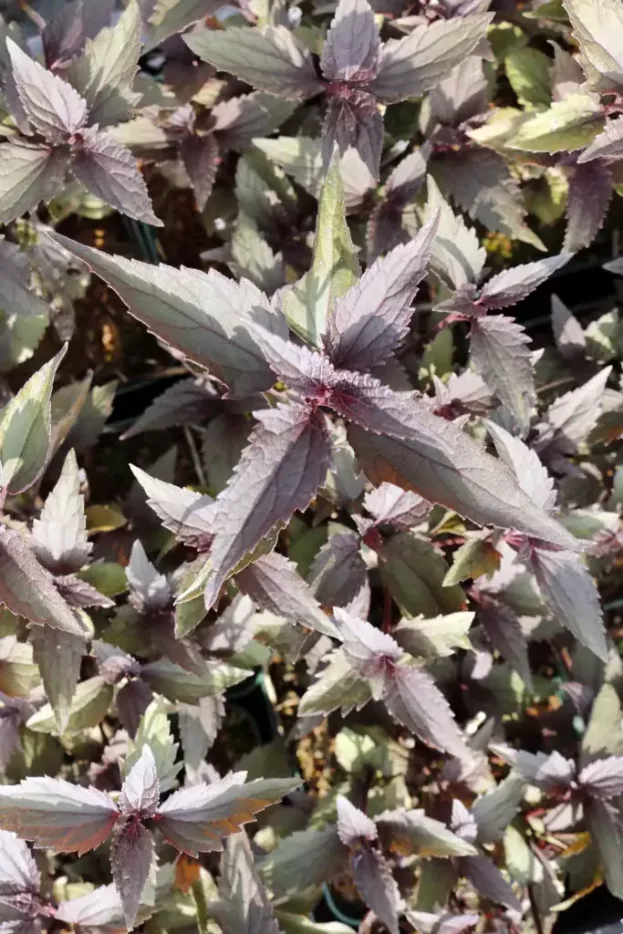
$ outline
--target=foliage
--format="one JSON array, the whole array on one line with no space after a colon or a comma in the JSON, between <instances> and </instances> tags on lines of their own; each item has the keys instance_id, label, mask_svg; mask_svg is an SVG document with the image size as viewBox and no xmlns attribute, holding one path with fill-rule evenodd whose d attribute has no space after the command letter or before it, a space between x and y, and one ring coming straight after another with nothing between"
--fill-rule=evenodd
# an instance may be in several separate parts
<instances>
[{"instance_id":1,"label":"foliage","mask_svg":"<svg viewBox=\"0 0 623 934\"><path fill-rule=\"evenodd\" d=\"M619 0L501 3L476 0L317 4L247 3L225 8L214 0L73 0L1 22L0 265L0 921L7 934L35 934L58 923L88 932L200 930L201 934L292 934L350 930L325 914L336 899L370 932L550 931L555 916L602 883L623 901L623 679L620 572L623 553L623 332L617 307L600 308L592 293L587 323L558 297L572 277L603 265L611 297L620 289L616 197L623 192L623 11ZM116 417L136 356L153 389L162 374L176 378L121 428ZM102 307L108 316L93 371L85 372L92 330ZM547 323L532 337L531 308ZM190 261L166 263L167 249Z\"/></svg>"}]
</instances>

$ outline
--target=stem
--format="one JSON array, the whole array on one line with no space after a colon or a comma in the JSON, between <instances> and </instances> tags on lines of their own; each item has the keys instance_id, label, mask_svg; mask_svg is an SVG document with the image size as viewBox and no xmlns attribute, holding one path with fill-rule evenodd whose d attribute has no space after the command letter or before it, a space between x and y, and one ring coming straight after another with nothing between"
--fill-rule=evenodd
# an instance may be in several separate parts
<instances>
[{"instance_id":1,"label":"stem","mask_svg":"<svg viewBox=\"0 0 623 934\"><path fill-rule=\"evenodd\" d=\"M184 425L184 433L190 452L194 468L201 486L206 487L207 483L205 474L197 446L190 427Z\"/></svg>"},{"instance_id":2,"label":"stem","mask_svg":"<svg viewBox=\"0 0 623 934\"><path fill-rule=\"evenodd\" d=\"M197 926L200 934L209 934L209 920L208 907L204 888L201 877L192 885L192 893L196 908L197 916ZM538 934L542 934L541 930Z\"/></svg>"},{"instance_id":3,"label":"stem","mask_svg":"<svg viewBox=\"0 0 623 934\"><path fill-rule=\"evenodd\" d=\"M537 934L544 934L544 929L534 894L532 885L528 884L527 888L532 913Z\"/></svg>"},{"instance_id":4,"label":"stem","mask_svg":"<svg viewBox=\"0 0 623 934\"><path fill-rule=\"evenodd\" d=\"M392 628L392 618L393 614L392 599L391 594L386 586L383 591L384 595L384 605L383 628L384 633L390 633Z\"/></svg>"}]
</instances>

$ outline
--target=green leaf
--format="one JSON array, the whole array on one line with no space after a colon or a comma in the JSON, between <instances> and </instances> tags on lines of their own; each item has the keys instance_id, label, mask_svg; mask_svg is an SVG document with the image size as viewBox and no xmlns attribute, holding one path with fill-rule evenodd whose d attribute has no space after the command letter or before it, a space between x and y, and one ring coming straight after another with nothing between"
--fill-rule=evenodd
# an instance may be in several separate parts
<instances>
[{"instance_id":1,"label":"green leaf","mask_svg":"<svg viewBox=\"0 0 623 934\"><path fill-rule=\"evenodd\" d=\"M274 850L262 861L260 872L264 880L276 895L302 891L309 886L318 885L335 877L345 868L348 851L339 838L335 825L330 825L321 830L306 830L294 833L282 840Z\"/></svg>"},{"instance_id":2,"label":"green leaf","mask_svg":"<svg viewBox=\"0 0 623 934\"><path fill-rule=\"evenodd\" d=\"M314 246L312 268L289 290L284 292L282 302L283 312L290 327L311 345L320 346L320 337L324 333L329 313L336 300L345 294L356 282L359 276L359 265L345 217L344 190L340 168L340 158L335 154L325 180L319 206Z\"/></svg>"},{"instance_id":3,"label":"green leaf","mask_svg":"<svg viewBox=\"0 0 623 934\"><path fill-rule=\"evenodd\" d=\"M336 735L334 753L336 758L342 769L347 772L355 772L360 771L370 753L374 750L376 742L370 735L358 733L349 728L344 728Z\"/></svg>"},{"instance_id":4,"label":"green leaf","mask_svg":"<svg viewBox=\"0 0 623 934\"><path fill-rule=\"evenodd\" d=\"M430 660L451 656L457 648L471 650L472 646L468 636L468 631L474 619L474 612L464 611L440 616L430 619L403 619L391 633L401 647L414 656L422 656Z\"/></svg>"},{"instance_id":5,"label":"green leaf","mask_svg":"<svg viewBox=\"0 0 623 934\"><path fill-rule=\"evenodd\" d=\"M157 0L148 21L148 36L146 49L150 49L158 45L165 39L173 34L181 32L188 26L213 13L215 8L214 0Z\"/></svg>"},{"instance_id":6,"label":"green leaf","mask_svg":"<svg viewBox=\"0 0 623 934\"><path fill-rule=\"evenodd\" d=\"M602 91L610 91L623 84L623 56L621 52L620 35L623 28L623 8L618 0L563 0L563 4L574 29L574 35L579 43L581 52L580 62L586 75L589 87Z\"/></svg>"},{"instance_id":7,"label":"green leaf","mask_svg":"<svg viewBox=\"0 0 623 934\"><path fill-rule=\"evenodd\" d=\"M444 579L444 586L452 586L470 578L474 579L482 575L490 576L499 568L501 557L499 553L489 540L477 535L467 539L463 545L454 553L452 566L447 573Z\"/></svg>"},{"instance_id":8,"label":"green leaf","mask_svg":"<svg viewBox=\"0 0 623 934\"><path fill-rule=\"evenodd\" d=\"M125 592L128 588L126 576L124 568L119 564L112 562L97 562L80 571L77 576L81 579L89 583L102 594L109 597L113 597Z\"/></svg>"},{"instance_id":9,"label":"green leaf","mask_svg":"<svg viewBox=\"0 0 623 934\"><path fill-rule=\"evenodd\" d=\"M46 464L51 434L51 395L53 383L57 369L66 352L66 344L60 352L32 376L5 408L0 419L0 462L2 469L1 485L11 494L19 493L29 488L40 476Z\"/></svg>"},{"instance_id":10,"label":"green leaf","mask_svg":"<svg viewBox=\"0 0 623 934\"><path fill-rule=\"evenodd\" d=\"M104 718L110 706L113 695L113 687L105 682L101 677L97 676L80 683L77 688L72 701L67 719L66 732L77 732L97 726ZM27 727L34 732L47 733L56 733L56 719L51 704L45 704L27 722Z\"/></svg>"},{"instance_id":11,"label":"green leaf","mask_svg":"<svg viewBox=\"0 0 623 934\"><path fill-rule=\"evenodd\" d=\"M142 673L143 678L154 690L172 701L194 704L202 697L218 695L228 688L253 675L252 671L234 667L224 663L206 663L205 674L200 675L186 670L166 659L162 659L144 666Z\"/></svg>"},{"instance_id":12,"label":"green leaf","mask_svg":"<svg viewBox=\"0 0 623 934\"><path fill-rule=\"evenodd\" d=\"M465 602L465 595L459 586L445 587L444 582L448 569L444 558L435 550L431 544L408 533L397 534L383 545L379 555L381 576L396 602L406 614L413 616L422 615L431 617L460 610Z\"/></svg>"},{"instance_id":13,"label":"green leaf","mask_svg":"<svg viewBox=\"0 0 623 934\"><path fill-rule=\"evenodd\" d=\"M58 733L63 733L67 729L73 700L79 679L82 658L87 652L85 640L73 634L53 629L49 626L37 626L32 629L31 639L33 647L33 656L40 670L46 695L53 710Z\"/></svg>"},{"instance_id":14,"label":"green leaf","mask_svg":"<svg viewBox=\"0 0 623 934\"><path fill-rule=\"evenodd\" d=\"M8 696L27 697L32 689L40 682L40 675L38 667L33 660L33 653L31 645L18 641L13 635L0 638L0 691Z\"/></svg>"},{"instance_id":15,"label":"green leaf","mask_svg":"<svg viewBox=\"0 0 623 934\"><path fill-rule=\"evenodd\" d=\"M542 52L530 47L516 47L509 51L504 60L507 77L520 103L525 108L529 108L542 106L549 107L551 100L551 59Z\"/></svg>"},{"instance_id":16,"label":"green leaf","mask_svg":"<svg viewBox=\"0 0 623 934\"><path fill-rule=\"evenodd\" d=\"M536 114L521 124L516 134L510 137L507 144L512 148L530 152L542 152L553 153L578 150L587 145L604 128L604 119L601 106L594 96L578 92L562 100L553 102L549 109Z\"/></svg>"},{"instance_id":17,"label":"green leaf","mask_svg":"<svg viewBox=\"0 0 623 934\"><path fill-rule=\"evenodd\" d=\"M299 715L303 717L329 713L339 708L344 712L364 706L372 697L371 688L368 682L358 676L342 652L338 650L334 652L329 663L311 687L306 691L299 705Z\"/></svg>"},{"instance_id":18,"label":"green leaf","mask_svg":"<svg viewBox=\"0 0 623 934\"><path fill-rule=\"evenodd\" d=\"M165 701L158 696L150 704L141 718L135 738L129 742L129 750L123 766L123 776L127 777L131 769L140 758L144 745L149 746L153 754L161 792L167 791L177 786L177 774L182 766L183 762L176 763L178 744L174 742L169 719L167 715L167 706Z\"/></svg>"},{"instance_id":19,"label":"green leaf","mask_svg":"<svg viewBox=\"0 0 623 934\"><path fill-rule=\"evenodd\" d=\"M39 344L45 332L49 322L49 315L26 317L16 313L8 313L4 309L0 311L0 373L7 373L15 366L31 358Z\"/></svg>"},{"instance_id":20,"label":"green leaf","mask_svg":"<svg viewBox=\"0 0 623 934\"><path fill-rule=\"evenodd\" d=\"M421 361L420 372L420 380L425 379L434 375L440 378L452 372L453 366L454 342L452 328L442 328L427 345Z\"/></svg>"},{"instance_id":21,"label":"green leaf","mask_svg":"<svg viewBox=\"0 0 623 934\"><path fill-rule=\"evenodd\" d=\"M88 102L90 113L89 117L90 123L102 126L116 124L131 117L130 107L140 98L132 90L141 48L141 13L137 0L130 0L114 27L103 28L94 39L87 39L84 51L81 56L74 58L67 74L67 79L82 95Z\"/></svg>"},{"instance_id":22,"label":"green leaf","mask_svg":"<svg viewBox=\"0 0 623 934\"><path fill-rule=\"evenodd\" d=\"M402 854L415 853L422 857L447 857L476 855L476 849L472 844L458 836L443 823L425 815L424 810L414 809L415 810L386 812L376 819L380 840L389 848Z\"/></svg>"},{"instance_id":23,"label":"green leaf","mask_svg":"<svg viewBox=\"0 0 623 934\"><path fill-rule=\"evenodd\" d=\"M281 257L275 254L268 243L261 234L254 220L244 213L240 211L231 241L232 256L236 264L239 277L243 277L248 279L265 292L270 295L283 284L283 263Z\"/></svg>"},{"instance_id":24,"label":"green leaf","mask_svg":"<svg viewBox=\"0 0 623 934\"><path fill-rule=\"evenodd\" d=\"M605 683L601 688L593 704L587 728L582 738L580 763L582 767L599 758L610 756L618 756L623 755L623 733L620 728L623 717L621 701L615 687L609 683Z\"/></svg>"}]
</instances>

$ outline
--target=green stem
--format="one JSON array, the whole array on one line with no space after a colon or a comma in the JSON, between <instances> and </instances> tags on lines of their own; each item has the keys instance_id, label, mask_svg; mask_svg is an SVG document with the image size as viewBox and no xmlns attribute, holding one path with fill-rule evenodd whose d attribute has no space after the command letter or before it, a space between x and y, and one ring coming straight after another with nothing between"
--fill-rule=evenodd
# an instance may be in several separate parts
<instances>
[{"instance_id":1,"label":"green stem","mask_svg":"<svg viewBox=\"0 0 623 934\"><path fill-rule=\"evenodd\" d=\"M208 906L204 887L200 877L192 886L192 892L195 903L197 915L197 925L199 934L209 934L209 921Z\"/></svg>"}]
</instances>

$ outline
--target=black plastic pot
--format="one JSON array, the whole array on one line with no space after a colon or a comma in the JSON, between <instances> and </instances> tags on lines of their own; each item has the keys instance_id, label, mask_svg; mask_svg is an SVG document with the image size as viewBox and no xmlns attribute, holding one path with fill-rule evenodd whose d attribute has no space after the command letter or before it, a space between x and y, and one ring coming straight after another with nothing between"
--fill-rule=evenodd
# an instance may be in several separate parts
<instances>
[{"instance_id":1,"label":"black plastic pot","mask_svg":"<svg viewBox=\"0 0 623 934\"><path fill-rule=\"evenodd\" d=\"M260 669L251 677L227 691L226 696L228 705L243 711L248 718L253 722L257 736L258 744L264 745L273 741L277 735L275 714L267 695L264 684L264 672Z\"/></svg>"},{"instance_id":2,"label":"black plastic pot","mask_svg":"<svg viewBox=\"0 0 623 934\"><path fill-rule=\"evenodd\" d=\"M601 886L590 894L579 900L566 911L560 915L554 926L552 934L623 934L623 902L611 895L605 887Z\"/></svg>"}]
</instances>

